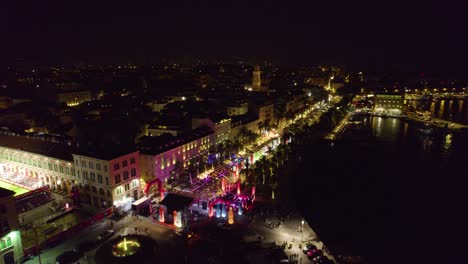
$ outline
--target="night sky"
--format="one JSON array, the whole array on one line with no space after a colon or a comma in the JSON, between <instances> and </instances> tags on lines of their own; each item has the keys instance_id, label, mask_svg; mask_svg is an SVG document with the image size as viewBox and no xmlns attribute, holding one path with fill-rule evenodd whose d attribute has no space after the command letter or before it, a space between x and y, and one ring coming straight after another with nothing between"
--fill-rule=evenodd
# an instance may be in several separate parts
<instances>
[{"instance_id":1,"label":"night sky","mask_svg":"<svg viewBox=\"0 0 468 264\"><path fill-rule=\"evenodd\" d=\"M145 4L138 2L123 4L113 1L95 1L91 4L81 1L62 1L47 5L48 1L31 1L27 4L3 3L1 14L2 56L8 63L20 58L42 63L65 62L127 62L158 61L163 58L187 61L198 59L223 59L235 57L261 61L266 60L287 64L343 63L355 68L402 69L420 71L428 70L465 72L468 67L468 29L465 15L468 5L466 1L353 1L278 1L155 1Z\"/></svg>"}]
</instances>

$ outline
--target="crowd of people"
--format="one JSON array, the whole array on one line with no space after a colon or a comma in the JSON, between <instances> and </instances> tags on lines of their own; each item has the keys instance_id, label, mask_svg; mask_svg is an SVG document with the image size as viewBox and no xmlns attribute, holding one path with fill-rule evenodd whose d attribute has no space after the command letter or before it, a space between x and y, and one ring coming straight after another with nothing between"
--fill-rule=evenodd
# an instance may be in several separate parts
<instances>
[{"instance_id":1,"label":"crowd of people","mask_svg":"<svg viewBox=\"0 0 468 264\"><path fill-rule=\"evenodd\" d=\"M41 184L38 180L30 176L24 174L13 172L3 172L1 173L0 174L0 178L8 182L12 182L13 183L31 190L39 188Z\"/></svg>"}]
</instances>

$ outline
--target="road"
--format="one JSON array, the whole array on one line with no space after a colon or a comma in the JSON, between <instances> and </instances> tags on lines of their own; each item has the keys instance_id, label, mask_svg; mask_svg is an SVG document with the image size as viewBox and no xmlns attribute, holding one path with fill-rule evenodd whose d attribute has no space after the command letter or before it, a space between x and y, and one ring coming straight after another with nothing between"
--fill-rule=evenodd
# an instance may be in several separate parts
<instances>
[{"instance_id":1,"label":"road","mask_svg":"<svg viewBox=\"0 0 468 264\"><path fill-rule=\"evenodd\" d=\"M407 117L410 119L420 122L429 123L429 124L441 127L445 127L447 125L448 128L453 129L457 129L468 128L468 125L465 125L437 118L432 117L430 121L424 119L414 114L412 114L408 113Z\"/></svg>"},{"instance_id":2,"label":"road","mask_svg":"<svg viewBox=\"0 0 468 264\"><path fill-rule=\"evenodd\" d=\"M151 219L139 217L138 219L127 216L119 221L115 221L108 219L106 219L92 226L87 228L81 232L79 237L75 239L69 239L52 248L44 250L41 254L41 264L54 263L57 256L66 251L74 249L80 243L84 241L96 241L99 234L110 228L112 222L114 222L113 229L116 231L113 238L119 235L131 234L135 234L135 228L136 226L141 234L147 227L149 230L149 236L156 240L159 244L163 245L169 243L171 239L175 237L173 230L158 224L150 223ZM95 250L86 254L80 262L81 263L85 263L94 264L94 256ZM39 264L39 259L36 255L36 257L24 263L28 264Z\"/></svg>"}]
</instances>

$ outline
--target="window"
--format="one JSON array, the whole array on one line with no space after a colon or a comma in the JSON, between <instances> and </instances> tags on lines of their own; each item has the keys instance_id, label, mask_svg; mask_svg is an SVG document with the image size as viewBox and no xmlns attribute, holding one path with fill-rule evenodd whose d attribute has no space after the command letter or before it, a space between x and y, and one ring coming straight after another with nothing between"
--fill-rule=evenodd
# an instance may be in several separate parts
<instances>
[{"instance_id":1,"label":"window","mask_svg":"<svg viewBox=\"0 0 468 264\"><path fill-rule=\"evenodd\" d=\"M130 164L134 164L135 162L135 158L133 157L131 158L130 159Z\"/></svg>"},{"instance_id":2,"label":"window","mask_svg":"<svg viewBox=\"0 0 468 264\"><path fill-rule=\"evenodd\" d=\"M78 178L82 178L80 176L80 171L78 170L77 172L76 170Z\"/></svg>"},{"instance_id":3,"label":"window","mask_svg":"<svg viewBox=\"0 0 468 264\"><path fill-rule=\"evenodd\" d=\"M97 190L95 186L92 186L92 192L95 193L97 192Z\"/></svg>"},{"instance_id":4,"label":"window","mask_svg":"<svg viewBox=\"0 0 468 264\"><path fill-rule=\"evenodd\" d=\"M98 176L98 183L102 184L102 175L98 174L97 178Z\"/></svg>"},{"instance_id":5,"label":"window","mask_svg":"<svg viewBox=\"0 0 468 264\"><path fill-rule=\"evenodd\" d=\"M83 173L83 179L88 180L88 172L87 171L83 171L82 175Z\"/></svg>"},{"instance_id":6,"label":"window","mask_svg":"<svg viewBox=\"0 0 468 264\"><path fill-rule=\"evenodd\" d=\"M70 168L69 167L65 167L65 171L67 175L70 175Z\"/></svg>"},{"instance_id":7,"label":"window","mask_svg":"<svg viewBox=\"0 0 468 264\"><path fill-rule=\"evenodd\" d=\"M122 163L122 166L125 167L128 165L127 159L126 161L125 159Z\"/></svg>"},{"instance_id":8,"label":"window","mask_svg":"<svg viewBox=\"0 0 468 264\"><path fill-rule=\"evenodd\" d=\"M33 166L36 166L37 162L36 164L36 160L33 160Z\"/></svg>"},{"instance_id":9,"label":"window","mask_svg":"<svg viewBox=\"0 0 468 264\"><path fill-rule=\"evenodd\" d=\"M52 168L52 164L50 163L48 163L48 168L51 172L53 169Z\"/></svg>"},{"instance_id":10,"label":"window","mask_svg":"<svg viewBox=\"0 0 468 264\"><path fill-rule=\"evenodd\" d=\"M120 174L116 174L118 175L115 175L115 183L117 184L121 182L121 179Z\"/></svg>"},{"instance_id":11,"label":"window","mask_svg":"<svg viewBox=\"0 0 468 264\"><path fill-rule=\"evenodd\" d=\"M97 170L101 170L101 164L97 163L96 164L96 168Z\"/></svg>"},{"instance_id":12,"label":"window","mask_svg":"<svg viewBox=\"0 0 468 264\"><path fill-rule=\"evenodd\" d=\"M138 180L133 180L132 183L132 188L136 187L138 184Z\"/></svg>"},{"instance_id":13,"label":"window","mask_svg":"<svg viewBox=\"0 0 468 264\"><path fill-rule=\"evenodd\" d=\"M127 172L126 170L123 174L123 177L124 181L128 180L129 176L128 170Z\"/></svg>"},{"instance_id":14,"label":"window","mask_svg":"<svg viewBox=\"0 0 468 264\"><path fill-rule=\"evenodd\" d=\"M62 165L60 165L59 168L60 173L63 173L64 171L64 169Z\"/></svg>"},{"instance_id":15,"label":"window","mask_svg":"<svg viewBox=\"0 0 468 264\"><path fill-rule=\"evenodd\" d=\"M136 168L132 168L131 171L131 175L132 177L136 176Z\"/></svg>"},{"instance_id":16,"label":"window","mask_svg":"<svg viewBox=\"0 0 468 264\"><path fill-rule=\"evenodd\" d=\"M114 166L114 170L118 170L120 168L119 163L115 163Z\"/></svg>"},{"instance_id":17,"label":"window","mask_svg":"<svg viewBox=\"0 0 468 264\"><path fill-rule=\"evenodd\" d=\"M128 191L130 188L129 184L125 184L125 191Z\"/></svg>"},{"instance_id":18,"label":"window","mask_svg":"<svg viewBox=\"0 0 468 264\"><path fill-rule=\"evenodd\" d=\"M107 177L105 178L106 184L107 185L109 185L109 178Z\"/></svg>"},{"instance_id":19,"label":"window","mask_svg":"<svg viewBox=\"0 0 468 264\"><path fill-rule=\"evenodd\" d=\"M110 190L107 190L107 196L110 197L111 195Z\"/></svg>"},{"instance_id":20,"label":"window","mask_svg":"<svg viewBox=\"0 0 468 264\"><path fill-rule=\"evenodd\" d=\"M91 181L95 181L96 180L95 177L95 173L91 172L90 173L90 177Z\"/></svg>"},{"instance_id":21,"label":"window","mask_svg":"<svg viewBox=\"0 0 468 264\"><path fill-rule=\"evenodd\" d=\"M100 195L104 195L104 190L101 188L99 188L99 193Z\"/></svg>"},{"instance_id":22,"label":"window","mask_svg":"<svg viewBox=\"0 0 468 264\"><path fill-rule=\"evenodd\" d=\"M89 168L94 169L94 165L90 160L89 163Z\"/></svg>"},{"instance_id":23,"label":"window","mask_svg":"<svg viewBox=\"0 0 468 264\"><path fill-rule=\"evenodd\" d=\"M89 191L90 187L89 189L89 184L85 184L85 187L86 191Z\"/></svg>"},{"instance_id":24,"label":"window","mask_svg":"<svg viewBox=\"0 0 468 264\"><path fill-rule=\"evenodd\" d=\"M57 164L54 164L54 171L57 172L58 172L58 168Z\"/></svg>"},{"instance_id":25,"label":"window","mask_svg":"<svg viewBox=\"0 0 468 264\"><path fill-rule=\"evenodd\" d=\"M107 165L104 165L104 171L107 172Z\"/></svg>"},{"instance_id":26,"label":"window","mask_svg":"<svg viewBox=\"0 0 468 264\"><path fill-rule=\"evenodd\" d=\"M82 167L86 167L86 162L85 161L81 161L81 163Z\"/></svg>"},{"instance_id":27,"label":"window","mask_svg":"<svg viewBox=\"0 0 468 264\"><path fill-rule=\"evenodd\" d=\"M121 187L117 187L116 190L117 195L120 195L122 192L122 188Z\"/></svg>"}]
</instances>

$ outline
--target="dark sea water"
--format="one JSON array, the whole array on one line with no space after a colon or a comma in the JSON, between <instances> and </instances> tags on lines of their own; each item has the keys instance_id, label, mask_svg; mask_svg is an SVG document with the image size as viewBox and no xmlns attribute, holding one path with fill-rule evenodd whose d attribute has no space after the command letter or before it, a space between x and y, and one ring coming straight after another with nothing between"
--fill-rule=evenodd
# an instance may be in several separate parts
<instances>
[{"instance_id":1,"label":"dark sea water","mask_svg":"<svg viewBox=\"0 0 468 264\"><path fill-rule=\"evenodd\" d=\"M457 254L468 255L463 251L468 246L459 243L464 237L464 227L468 223L461 220L468 210L468 202L464 194L468 189L468 137L466 132L455 132L441 129L429 136L418 130L419 124L394 118L367 117L364 127L347 134L332 147L325 141L308 145L303 161L295 174L293 190L300 207L308 222L335 254L364 256L369 263L456 263L461 263Z\"/></svg>"}]
</instances>

